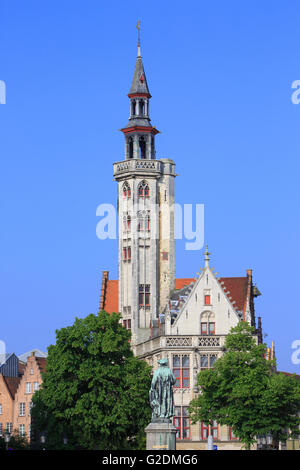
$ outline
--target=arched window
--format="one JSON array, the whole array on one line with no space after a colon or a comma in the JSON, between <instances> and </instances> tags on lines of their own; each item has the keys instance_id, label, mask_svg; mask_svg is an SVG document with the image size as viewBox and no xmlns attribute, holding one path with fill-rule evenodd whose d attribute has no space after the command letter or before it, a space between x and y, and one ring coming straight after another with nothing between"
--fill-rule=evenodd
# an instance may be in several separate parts
<instances>
[{"instance_id":1,"label":"arched window","mask_svg":"<svg viewBox=\"0 0 300 470\"><path fill-rule=\"evenodd\" d=\"M201 314L200 327L200 334L205 336L208 335L208 336L215 335L215 315L211 312L205 312Z\"/></svg>"},{"instance_id":2,"label":"arched window","mask_svg":"<svg viewBox=\"0 0 300 470\"><path fill-rule=\"evenodd\" d=\"M143 181L139 184L138 189L138 197L141 198L146 198L150 197L150 190L148 184L144 181Z\"/></svg>"},{"instance_id":3,"label":"arched window","mask_svg":"<svg viewBox=\"0 0 300 470\"><path fill-rule=\"evenodd\" d=\"M123 186L123 196L127 198L130 198L131 196L131 189L128 183L126 181Z\"/></svg>"}]
</instances>

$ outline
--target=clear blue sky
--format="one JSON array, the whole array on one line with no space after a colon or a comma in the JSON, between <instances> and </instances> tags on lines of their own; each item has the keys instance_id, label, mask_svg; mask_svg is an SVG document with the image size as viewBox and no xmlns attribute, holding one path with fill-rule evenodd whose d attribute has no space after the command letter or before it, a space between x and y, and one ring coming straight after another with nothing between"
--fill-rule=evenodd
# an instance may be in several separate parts
<instances>
[{"instance_id":1,"label":"clear blue sky","mask_svg":"<svg viewBox=\"0 0 300 470\"><path fill-rule=\"evenodd\" d=\"M117 278L117 241L100 241L96 236L96 208L101 202L116 203L117 186L113 179L113 162L123 159L124 141L119 129L127 123L129 110L128 94L136 59L137 19L141 19L143 59L151 95L151 121L163 133L157 137L157 157L171 157L176 163L176 201L180 203L205 203L205 240L212 253L212 264L221 276L244 276L247 268L253 268L254 279L263 295L256 300L256 315L261 316L268 345L274 340L280 370L300 373L300 365L291 363L292 341L300 339L299 316L299 205L300 105L291 103L292 82L300 78L299 25L300 5L298 1L167 1L78 1L2 0L0 18L0 79L6 82L8 103L0 106L0 153L1 157L0 190L1 229L0 234L0 338L6 342L7 350L18 354L35 347L45 350L55 339L55 330L73 323L75 316L81 317L98 311L102 270L109 269L111 279ZM202 251L185 251L183 241L176 242L176 277L193 277L203 265Z\"/></svg>"}]
</instances>

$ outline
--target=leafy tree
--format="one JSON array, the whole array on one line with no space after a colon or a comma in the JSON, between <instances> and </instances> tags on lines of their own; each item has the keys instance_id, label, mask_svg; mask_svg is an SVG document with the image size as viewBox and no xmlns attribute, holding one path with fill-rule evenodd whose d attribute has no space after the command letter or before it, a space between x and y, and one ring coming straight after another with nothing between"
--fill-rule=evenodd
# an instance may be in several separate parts
<instances>
[{"instance_id":1,"label":"leafy tree","mask_svg":"<svg viewBox=\"0 0 300 470\"><path fill-rule=\"evenodd\" d=\"M275 372L275 361L266 360L266 346L262 344L257 345L254 335L254 330L248 323L240 322L230 333L226 338L225 345L226 351L223 357L219 358L212 369L201 371L198 376L198 384L200 388L200 395L191 402L189 410L193 423L200 421L208 423L214 420L220 424L230 426L235 434L245 445L248 450L256 441L255 436L271 433L275 441L286 440L289 432L293 434L298 434L300 421L298 414L300 407L300 383L296 376L288 376Z\"/></svg>"},{"instance_id":2,"label":"leafy tree","mask_svg":"<svg viewBox=\"0 0 300 470\"><path fill-rule=\"evenodd\" d=\"M92 314L83 319L76 319L73 325L56 331L56 344L49 347L46 372L43 376L43 384L40 390L36 392L33 398L32 421L33 432L36 436L36 448L59 449L67 448L96 449L136 449L143 445L144 429L151 419L151 413L148 398L151 381L151 369L145 362L135 357L130 347L130 333L120 323L120 315L115 313L110 315L103 311L96 315ZM46 435L46 444L38 444L41 433ZM63 444L64 436L68 438L68 444Z\"/></svg>"}]
</instances>

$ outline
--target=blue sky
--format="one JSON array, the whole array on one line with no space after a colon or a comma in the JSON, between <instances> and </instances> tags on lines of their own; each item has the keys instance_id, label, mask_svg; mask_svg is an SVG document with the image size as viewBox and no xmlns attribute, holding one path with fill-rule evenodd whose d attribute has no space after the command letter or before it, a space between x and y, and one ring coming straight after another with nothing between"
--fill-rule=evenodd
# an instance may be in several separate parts
<instances>
[{"instance_id":1,"label":"blue sky","mask_svg":"<svg viewBox=\"0 0 300 470\"><path fill-rule=\"evenodd\" d=\"M0 20L0 80L5 81L7 92L6 105L0 105L0 204L2 228L0 235L0 338L6 342L7 350L19 354L35 347L45 350L55 341L55 330L73 323L75 316L81 317L98 311L102 270L109 269L111 279L117 278L117 240L100 241L96 236L96 208L101 203L117 203L117 186L113 179L112 163L123 159L123 136L118 130L127 123L129 110L128 94L136 60L137 20L141 19L142 55L151 94L151 121L162 133L156 137L157 157L171 157L176 163L176 202L205 204L205 240L212 254L211 263L221 276L244 276L247 268L252 268L254 279L263 295L256 300L256 314L261 317L268 344L274 339L279 369L300 373L300 364L292 364L292 342L300 338L298 297L299 273L299 196L300 106L292 103L292 81L300 79L299 54L299 2L247 1L154 1L150 3L137 1L14 1L2 0ZM193 277L203 265L202 251L185 251L184 241L176 241L176 277Z\"/></svg>"}]
</instances>

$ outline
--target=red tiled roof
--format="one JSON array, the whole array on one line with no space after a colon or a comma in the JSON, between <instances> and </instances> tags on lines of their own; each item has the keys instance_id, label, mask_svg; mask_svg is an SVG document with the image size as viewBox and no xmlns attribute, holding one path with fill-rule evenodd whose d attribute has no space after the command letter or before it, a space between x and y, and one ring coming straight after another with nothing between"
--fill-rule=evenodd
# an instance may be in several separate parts
<instances>
[{"instance_id":1,"label":"red tiled roof","mask_svg":"<svg viewBox=\"0 0 300 470\"><path fill-rule=\"evenodd\" d=\"M229 291L228 297L232 297L231 302L235 301L234 307L238 310L243 310L244 305L247 297L248 281L248 277L230 277L228 278L220 278L219 281L222 287L225 292Z\"/></svg>"},{"instance_id":2,"label":"red tiled roof","mask_svg":"<svg viewBox=\"0 0 300 470\"><path fill-rule=\"evenodd\" d=\"M188 285L195 281L195 279L193 278L177 278L179 279L175 279L175 289L181 289L187 285Z\"/></svg>"},{"instance_id":3,"label":"red tiled roof","mask_svg":"<svg viewBox=\"0 0 300 470\"><path fill-rule=\"evenodd\" d=\"M247 297L248 281L248 277L225 277L219 279L221 285L225 292L229 291L228 296L232 297L231 302L235 301L234 307L238 310L243 310ZM118 312L118 280L109 280L106 278L102 288L100 305L100 309L102 309L109 313ZM196 280L193 278L179 278L175 280L175 289L181 289L185 286L190 284Z\"/></svg>"},{"instance_id":4,"label":"red tiled roof","mask_svg":"<svg viewBox=\"0 0 300 470\"><path fill-rule=\"evenodd\" d=\"M41 372L45 372L46 370L47 359L42 357L36 357L36 360L38 364L39 368Z\"/></svg>"},{"instance_id":5,"label":"red tiled roof","mask_svg":"<svg viewBox=\"0 0 300 470\"><path fill-rule=\"evenodd\" d=\"M118 288L119 280L107 280L105 286L105 290L103 293L102 292L100 306L102 302L103 307L102 308L108 313L118 312L119 307L118 306ZM180 289L194 281L196 279L190 278L180 278L175 280L175 289ZM103 295L104 297L104 304L103 301Z\"/></svg>"}]
</instances>

